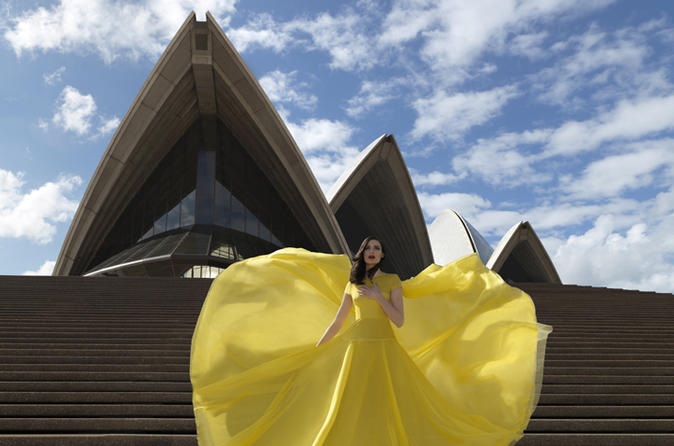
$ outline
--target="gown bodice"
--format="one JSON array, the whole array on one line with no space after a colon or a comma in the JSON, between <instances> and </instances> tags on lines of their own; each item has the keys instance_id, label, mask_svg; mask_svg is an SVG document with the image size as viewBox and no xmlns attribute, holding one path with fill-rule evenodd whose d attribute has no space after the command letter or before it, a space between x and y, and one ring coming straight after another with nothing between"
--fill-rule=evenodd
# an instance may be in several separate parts
<instances>
[{"instance_id":1,"label":"gown bodice","mask_svg":"<svg viewBox=\"0 0 674 446\"><path fill-rule=\"evenodd\" d=\"M396 274L389 274L383 273L371 279L366 277L363 284L346 283L345 293L351 295L353 301L355 316L355 323L347 335L353 339L393 339L394 335L389 318L375 299L363 296L359 293L358 288L362 286L373 287L375 282L380 291L385 298L390 301L390 295L392 290L402 286L400 279Z\"/></svg>"}]
</instances>

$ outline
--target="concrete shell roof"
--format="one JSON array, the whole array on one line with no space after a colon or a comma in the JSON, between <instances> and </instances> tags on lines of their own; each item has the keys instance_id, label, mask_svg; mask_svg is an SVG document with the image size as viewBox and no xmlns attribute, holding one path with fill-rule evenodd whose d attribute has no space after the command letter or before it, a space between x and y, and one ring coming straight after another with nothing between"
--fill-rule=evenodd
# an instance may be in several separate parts
<instances>
[{"instance_id":1,"label":"concrete shell roof","mask_svg":"<svg viewBox=\"0 0 674 446\"><path fill-rule=\"evenodd\" d=\"M486 265L488 267L494 271L499 272L509 257L515 255L515 249L521 244L525 244L527 249L527 255L517 259L520 264L531 274L536 277L538 281L543 282L561 284L561 280L552 261L533 228L528 221L522 221L512 226L501 239Z\"/></svg>"},{"instance_id":2,"label":"concrete shell roof","mask_svg":"<svg viewBox=\"0 0 674 446\"><path fill-rule=\"evenodd\" d=\"M335 218L314 176L287 128L257 81L211 15L207 13L205 22L197 22L195 14L191 13L164 52L148 77L113 136L89 184L64 241L53 275L77 275L83 273L110 229L159 162L195 120L201 116L216 115L229 127L279 192L317 249L325 252L348 253L348 247Z\"/></svg>"},{"instance_id":3,"label":"concrete shell roof","mask_svg":"<svg viewBox=\"0 0 674 446\"><path fill-rule=\"evenodd\" d=\"M387 250L399 250L401 254L391 253L399 261L406 257L406 264L398 272L401 277L417 273L433 262L432 253L425 222L415 189L401 153L393 136L381 135L365 148L328 191L327 198L334 213L339 216L338 212L347 201L352 208L357 208L362 218L371 223L372 233L386 242ZM349 238L348 230L340 220L344 234ZM372 197L377 197L377 204L373 206ZM349 240L350 245L353 249L353 241Z\"/></svg>"},{"instance_id":4,"label":"concrete shell roof","mask_svg":"<svg viewBox=\"0 0 674 446\"><path fill-rule=\"evenodd\" d=\"M431 244L435 263L439 265L444 265L467 255L477 253L480 257L482 261L485 265L492 254L493 250L489 244L475 228L456 211L452 209L446 209L439 215L435 219L431 224L428 229Z\"/></svg>"}]
</instances>

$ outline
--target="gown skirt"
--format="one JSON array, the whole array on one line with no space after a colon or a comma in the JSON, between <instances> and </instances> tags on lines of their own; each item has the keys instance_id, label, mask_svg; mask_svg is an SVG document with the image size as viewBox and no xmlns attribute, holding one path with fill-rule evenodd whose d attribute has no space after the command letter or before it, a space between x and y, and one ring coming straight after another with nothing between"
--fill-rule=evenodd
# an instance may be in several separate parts
<instances>
[{"instance_id":1,"label":"gown skirt","mask_svg":"<svg viewBox=\"0 0 674 446\"><path fill-rule=\"evenodd\" d=\"M521 438L540 396L546 340L553 327L537 322L534 304L526 293L505 283L500 276L485 267L475 253L444 266L432 265L414 277L402 282L405 322L400 329L390 322L375 300L354 297L354 306L340 331L331 341L315 346L336 314L348 281L351 264L348 256L317 253L298 248L285 248L267 255L247 259L231 265L214 280L204 303L192 338L190 368L197 433L199 446L252 445L332 446L445 445L493 446L514 444Z\"/></svg>"}]
</instances>

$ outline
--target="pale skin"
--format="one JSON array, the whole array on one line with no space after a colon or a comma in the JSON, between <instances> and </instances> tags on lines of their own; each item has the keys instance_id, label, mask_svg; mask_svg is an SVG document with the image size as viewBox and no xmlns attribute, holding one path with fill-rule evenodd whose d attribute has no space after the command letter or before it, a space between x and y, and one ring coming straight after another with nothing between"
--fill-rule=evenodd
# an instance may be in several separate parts
<instances>
[{"instance_id":1,"label":"pale skin","mask_svg":"<svg viewBox=\"0 0 674 446\"><path fill-rule=\"evenodd\" d=\"M382 294L375 282L373 289L362 284L358 288L360 295L377 301L384 312L393 323L398 327L402 327L404 320L404 314L402 288L400 287L395 289L390 292L390 301ZM316 345L317 346L327 342L331 339L338 333L347 317L353 305L353 300L351 294L345 293L340 306L334 319ZM374 239L369 241L363 253L363 259L368 271L380 262L384 255L379 241ZM373 275L376 277L383 274L380 269Z\"/></svg>"}]
</instances>

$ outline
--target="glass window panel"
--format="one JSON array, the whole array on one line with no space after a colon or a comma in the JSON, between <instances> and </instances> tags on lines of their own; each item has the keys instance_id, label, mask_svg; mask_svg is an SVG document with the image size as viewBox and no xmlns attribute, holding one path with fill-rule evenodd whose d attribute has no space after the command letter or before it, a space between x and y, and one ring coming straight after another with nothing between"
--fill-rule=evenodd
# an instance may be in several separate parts
<instances>
[{"instance_id":1,"label":"glass window panel","mask_svg":"<svg viewBox=\"0 0 674 446\"><path fill-rule=\"evenodd\" d=\"M167 230L177 229L180 225L180 211L181 205L179 202L174 208L169 211L167 218Z\"/></svg>"},{"instance_id":2,"label":"glass window panel","mask_svg":"<svg viewBox=\"0 0 674 446\"><path fill-rule=\"evenodd\" d=\"M267 227L260 221L259 224L259 237L264 240L267 241L271 241L271 233Z\"/></svg>"},{"instance_id":3,"label":"glass window panel","mask_svg":"<svg viewBox=\"0 0 674 446\"><path fill-rule=\"evenodd\" d=\"M154 234L158 234L166 231L166 215L162 215L161 217L154 222Z\"/></svg>"},{"instance_id":4,"label":"glass window panel","mask_svg":"<svg viewBox=\"0 0 674 446\"><path fill-rule=\"evenodd\" d=\"M222 258L230 260L235 260L235 252L234 248L231 244L225 243L221 243L223 244L218 245L215 249L211 251L210 255L213 256Z\"/></svg>"},{"instance_id":5,"label":"glass window panel","mask_svg":"<svg viewBox=\"0 0 674 446\"><path fill-rule=\"evenodd\" d=\"M198 156L197 181L196 216L199 224L209 225L213 224L214 187L215 171L215 152L211 151L199 151Z\"/></svg>"},{"instance_id":6,"label":"glass window panel","mask_svg":"<svg viewBox=\"0 0 674 446\"><path fill-rule=\"evenodd\" d=\"M193 225L195 221L194 213L195 207L195 192L194 190L186 196L181 202L181 207L180 226L183 227Z\"/></svg>"},{"instance_id":7,"label":"glass window panel","mask_svg":"<svg viewBox=\"0 0 674 446\"><path fill-rule=\"evenodd\" d=\"M246 221L245 228L246 226L245 232L249 234L258 237L258 219L250 210L246 209Z\"/></svg>"},{"instance_id":8,"label":"glass window panel","mask_svg":"<svg viewBox=\"0 0 674 446\"><path fill-rule=\"evenodd\" d=\"M229 227L230 223L230 199L231 193L218 181L215 188L215 207L214 224L223 227Z\"/></svg>"},{"instance_id":9,"label":"glass window panel","mask_svg":"<svg viewBox=\"0 0 674 446\"><path fill-rule=\"evenodd\" d=\"M231 199L231 228L239 231L244 232L245 228L245 218L246 210L242 203L234 196L232 194Z\"/></svg>"},{"instance_id":10,"label":"glass window panel","mask_svg":"<svg viewBox=\"0 0 674 446\"><path fill-rule=\"evenodd\" d=\"M152 225L149 229L139 240L143 240L152 236L153 234L154 227Z\"/></svg>"}]
</instances>

